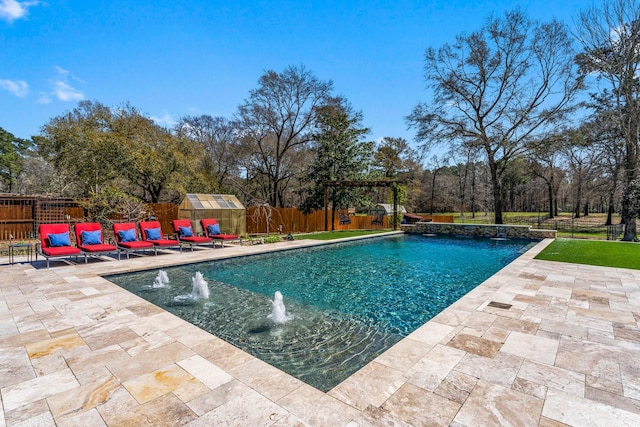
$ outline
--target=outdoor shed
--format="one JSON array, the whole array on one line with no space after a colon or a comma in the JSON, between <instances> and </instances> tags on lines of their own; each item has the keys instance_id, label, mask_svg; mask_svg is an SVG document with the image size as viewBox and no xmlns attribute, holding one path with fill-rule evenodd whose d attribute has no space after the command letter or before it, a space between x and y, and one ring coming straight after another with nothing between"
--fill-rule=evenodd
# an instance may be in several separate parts
<instances>
[{"instance_id":1,"label":"outdoor shed","mask_svg":"<svg viewBox=\"0 0 640 427\"><path fill-rule=\"evenodd\" d=\"M235 195L199 194L187 194L179 206L178 215L178 219L191 219L192 225L197 232L202 232L200 220L207 218L215 218L220 224L221 229L223 233L241 235L246 234L246 213L245 208Z\"/></svg>"}]
</instances>

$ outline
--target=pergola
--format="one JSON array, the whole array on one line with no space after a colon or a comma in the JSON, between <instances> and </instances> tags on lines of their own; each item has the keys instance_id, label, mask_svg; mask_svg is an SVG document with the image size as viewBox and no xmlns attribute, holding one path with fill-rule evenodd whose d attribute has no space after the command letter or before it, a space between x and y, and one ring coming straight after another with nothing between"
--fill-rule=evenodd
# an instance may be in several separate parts
<instances>
[{"instance_id":1,"label":"pergola","mask_svg":"<svg viewBox=\"0 0 640 427\"><path fill-rule=\"evenodd\" d=\"M397 218L398 206L398 188L397 184L401 184L401 181L395 180L338 180L334 181L324 181L324 199L325 221L325 231L328 231L328 215L329 187L336 187L341 188L348 187L391 187L393 192L393 212L394 218ZM397 219L394 223L394 229L398 229L398 222Z\"/></svg>"}]
</instances>

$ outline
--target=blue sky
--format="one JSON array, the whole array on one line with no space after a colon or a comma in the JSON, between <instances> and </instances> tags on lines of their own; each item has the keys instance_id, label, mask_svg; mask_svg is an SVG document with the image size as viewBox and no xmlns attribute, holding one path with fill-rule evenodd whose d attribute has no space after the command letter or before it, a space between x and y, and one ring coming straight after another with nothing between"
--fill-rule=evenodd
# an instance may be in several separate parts
<instances>
[{"instance_id":1,"label":"blue sky","mask_svg":"<svg viewBox=\"0 0 640 427\"><path fill-rule=\"evenodd\" d=\"M303 65L320 79L333 81L335 94L345 96L364 116L364 125L372 129L370 138L403 137L412 142L415 133L407 129L405 118L418 102L428 100L423 73L423 54L426 47L453 43L456 35L479 28L487 16L520 7L532 18L546 21L554 17L571 25L573 16L592 3L584 0L524 1L485 0L467 1L401 1L299 0L295 1L115 0L0 0L0 127L23 139L38 134L40 127L52 118L74 108L81 99L90 99L113 107L128 102L163 125L170 126L182 116L206 114L231 118L265 70L283 71L288 65Z\"/></svg>"}]
</instances>

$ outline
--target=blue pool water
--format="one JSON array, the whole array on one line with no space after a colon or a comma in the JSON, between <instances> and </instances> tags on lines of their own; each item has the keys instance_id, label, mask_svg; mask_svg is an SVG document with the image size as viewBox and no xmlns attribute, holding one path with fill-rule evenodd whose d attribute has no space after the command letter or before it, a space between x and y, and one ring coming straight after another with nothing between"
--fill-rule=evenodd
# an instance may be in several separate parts
<instances>
[{"instance_id":1,"label":"blue pool water","mask_svg":"<svg viewBox=\"0 0 640 427\"><path fill-rule=\"evenodd\" d=\"M159 270L109 276L109 280L204 329L236 346L323 391L327 391L443 310L517 257L535 243L529 240L504 240L428 237L416 235L397 235L339 244L165 268L170 281L167 287L149 291ZM192 305L177 304L174 297L191 293L192 277L200 271L208 283L211 296ZM284 324L275 324L268 319L276 290L283 294L287 312L294 317Z\"/></svg>"}]
</instances>

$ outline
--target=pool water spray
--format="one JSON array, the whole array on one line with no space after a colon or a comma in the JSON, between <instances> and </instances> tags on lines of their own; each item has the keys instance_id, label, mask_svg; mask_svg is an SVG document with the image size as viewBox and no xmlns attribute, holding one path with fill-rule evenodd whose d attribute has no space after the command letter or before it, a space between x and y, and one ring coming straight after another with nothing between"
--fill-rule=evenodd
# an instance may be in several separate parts
<instances>
[{"instance_id":1,"label":"pool water spray","mask_svg":"<svg viewBox=\"0 0 640 427\"><path fill-rule=\"evenodd\" d=\"M166 287L170 281L167 274L164 270L159 270L158 274L155 279L153 285L146 285L142 286L142 291L154 291Z\"/></svg>"},{"instance_id":2,"label":"pool water spray","mask_svg":"<svg viewBox=\"0 0 640 427\"><path fill-rule=\"evenodd\" d=\"M196 272L192 280L192 290L191 294L183 295L179 295L173 298L173 302L182 305L189 305L194 304L196 300L201 299L209 299L209 291L208 284L204 278L201 272Z\"/></svg>"},{"instance_id":3,"label":"pool water spray","mask_svg":"<svg viewBox=\"0 0 640 427\"><path fill-rule=\"evenodd\" d=\"M286 313L286 308L283 301L283 297L280 291L276 291L274 296L274 300L271 301L272 305L272 311L268 318L272 320L273 323L277 324L281 324L285 323L293 317Z\"/></svg>"}]
</instances>

